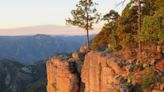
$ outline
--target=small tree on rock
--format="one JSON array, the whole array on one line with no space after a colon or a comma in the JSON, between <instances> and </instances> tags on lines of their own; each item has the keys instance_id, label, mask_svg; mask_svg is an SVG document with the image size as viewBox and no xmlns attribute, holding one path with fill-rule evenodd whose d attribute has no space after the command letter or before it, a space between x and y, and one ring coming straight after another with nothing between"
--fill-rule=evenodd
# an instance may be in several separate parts
<instances>
[{"instance_id":1,"label":"small tree on rock","mask_svg":"<svg viewBox=\"0 0 164 92\"><path fill-rule=\"evenodd\" d=\"M75 9L71 11L72 17L73 18L70 18L66 19L66 23L69 24L76 26L77 26L86 30L87 42L87 46L89 49L89 30L93 29L93 25L94 23L98 23L98 22L100 18L100 17L99 13L98 13L96 8L94 7L98 4L96 3L91 0L80 0L78 4L76 4L76 9Z\"/></svg>"}]
</instances>

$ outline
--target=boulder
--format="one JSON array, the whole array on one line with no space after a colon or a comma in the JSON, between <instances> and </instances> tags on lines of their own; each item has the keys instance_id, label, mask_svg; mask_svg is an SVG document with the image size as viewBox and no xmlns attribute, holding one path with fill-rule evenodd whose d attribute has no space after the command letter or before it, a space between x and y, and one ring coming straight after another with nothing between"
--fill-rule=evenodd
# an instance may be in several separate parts
<instances>
[{"instance_id":1,"label":"boulder","mask_svg":"<svg viewBox=\"0 0 164 92\"><path fill-rule=\"evenodd\" d=\"M87 46L82 46L81 48L80 46L79 52L82 53L87 53L88 51L88 50Z\"/></svg>"},{"instance_id":2,"label":"boulder","mask_svg":"<svg viewBox=\"0 0 164 92\"><path fill-rule=\"evenodd\" d=\"M160 84L160 90L163 90L164 92L164 84Z\"/></svg>"},{"instance_id":3,"label":"boulder","mask_svg":"<svg viewBox=\"0 0 164 92\"><path fill-rule=\"evenodd\" d=\"M72 54L72 58L77 61L78 60L83 60L84 58L84 54L77 52L73 52Z\"/></svg>"}]
</instances>

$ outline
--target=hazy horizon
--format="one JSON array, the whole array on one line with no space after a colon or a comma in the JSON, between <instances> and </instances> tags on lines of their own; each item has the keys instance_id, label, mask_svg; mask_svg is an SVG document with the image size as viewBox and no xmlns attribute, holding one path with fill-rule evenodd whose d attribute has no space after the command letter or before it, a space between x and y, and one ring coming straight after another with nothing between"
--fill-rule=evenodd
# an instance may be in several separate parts
<instances>
[{"instance_id":1,"label":"hazy horizon","mask_svg":"<svg viewBox=\"0 0 164 92\"><path fill-rule=\"evenodd\" d=\"M86 34L85 30L77 27L68 26L64 26L48 25L38 25L36 26L30 26L26 27L14 28L4 29L0 29L0 36L19 36L34 35L38 34L53 35L60 35L73 36L80 35L84 35ZM90 31L91 36L93 34L97 34L100 30L100 28L96 28Z\"/></svg>"},{"instance_id":2,"label":"hazy horizon","mask_svg":"<svg viewBox=\"0 0 164 92\"><path fill-rule=\"evenodd\" d=\"M74 9L79 0L61 0L57 2L58 1L50 0L13 0L15 1L7 0L2 0L4 1L0 1L0 13L1 11L0 18L0 35L20 35L37 34L41 32L36 33L35 30L32 34L32 31L28 32L25 32L25 30L22 30L22 32L17 32L5 31L10 29L13 29L11 30L18 29L28 27L40 26L49 25L60 26L64 27L68 25L65 24L65 19L71 16L71 10ZM120 13L122 12L122 10L129 1L130 0L126 0L126 1L124 4L117 7L117 3L118 4L122 1L120 0L93 0L98 3L100 4L97 7L98 11L103 14L109 12L112 8ZM103 24L104 23L100 23L96 25L95 24L94 28L101 28ZM57 33L52 32L48 31L50 32L46 32L48 34L54 33L52 34L59 34ZM80 33L75 33L77 34L86 33L84 32L78 32ZM44 32L41 34L46 34Z\"/></svg>"}]
</instances>

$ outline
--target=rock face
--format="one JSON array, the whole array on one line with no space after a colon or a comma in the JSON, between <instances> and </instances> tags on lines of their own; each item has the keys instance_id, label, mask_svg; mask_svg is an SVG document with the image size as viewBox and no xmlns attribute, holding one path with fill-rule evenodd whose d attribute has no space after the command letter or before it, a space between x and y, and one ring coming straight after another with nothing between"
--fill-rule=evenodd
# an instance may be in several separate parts
<instances>
[{"instance_id":1,"label":"rock face","mask_svg":"<svg viewBox=\"0 0 164 92\"><path fill-rule=\"evenodd\" d=\"M47 80L48 78L47 92L163 92L164 90L163 81L164 77L164 59L151 62L147 61L148 66L144 67L142 67L142 63L138 64L136 57L127 58L119 53L117 54L111 54L96 52L90 52L86 54L84 54L80 52L76 52L72 54L72 58L68 58L61 56L54 57L49 60L47 64ZM155 81L157 80L162 80L160 81ZM84 58L85 55L85 60Z\"/></svg>"},{"instance_id":2,"label":"rock face","mask_svg":"<svg viewBox=\"0 0 164 92\"><path fill-rule=\"evenodd\" d=\"M118 64L117 64L113 58L110 58L110 56L106 56L102 54L98 53L89 53L85 58L84 64L82 69L82 73L81 75L82 81L85 85L85 91L83 92L115 92L114 90L118 89L117 86L118 85L120 84L120 81L115 78L117 76L115 75L120 75L124 73L120 68Z\"/></svg>"},{"instance_id":3,"label":"rock face","mask_svg":"<svg viewBox=\"0 0 164 92\"><path fill-rule=\"evenodd\" d=\"M73 62L67 58L62 56L57 56L59 57L54 57L49 60L48 61L46 67L47 65L47 78L48 82L47 87L47 92L78 92L79 88L79 79L76 73L75 65L74 62Z\"/></svg>"},{"instance_id":4,"label":"rock face","mask_svg":"<svg viewBox=\"0 0 164 92\"><path fill-rule=\"evenodd\" d=\"M58 56L50 58L47 63L47 78L48 82L47 87L47 92L110 92L108 91L114 92L114 90L120 90L120 84L125 80L122 76L125 74L123 70L122 70L120 66L122 64L119 62L124 61L120 58L118 58L108 55L110 54L105 54L101 53L91 52L86 55L85 54L85 59L81 59L82 56L84 58L81 52L76 52L72 54L72 58L70 58L70 59L63 56ZM78 62L82 60L85 60L81 63L85 63L83 64L80 63ZM78 65L82 65L82 71L81 69ZM78 77L78 74L82 75L80 76L82 77Z\"/></svg>"}]
</instances>

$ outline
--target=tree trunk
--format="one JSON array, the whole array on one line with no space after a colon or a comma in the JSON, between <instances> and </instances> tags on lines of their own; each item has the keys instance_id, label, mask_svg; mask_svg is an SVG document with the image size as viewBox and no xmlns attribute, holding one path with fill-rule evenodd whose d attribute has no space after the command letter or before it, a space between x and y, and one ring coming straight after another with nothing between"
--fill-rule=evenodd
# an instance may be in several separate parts
<instances>
[{"instance_id":1,"label":"tree trunk","mask_svg":"<svg viewBox=\"0 0 164 92\"><path fill-rule=\"evenodd\" d=\"M87 34L87 48L89 49L90 48L89 41L89 30L88 29L86 30Z\"/></svg>"},{"instance_id":2,"label":"tree trunk","mask_svg":"<svg viewBox=\"0 0 164 92\"><path fill-rule=\"evenodd\" d=\"M87 22L86 26L86 30L87 34L86 33L87 37L87 49L89 50L90 47L89 42L89 25L88 20L89 22L88 18L89 19L88 11L88 7L86 5L86 11L87 15L86 22Z\"/></svg>"},{"instance_id":3,"label":"tree trunk","mask_svg":"<svg viewBox=\"0 0 164 92\"><path fill-rule=\"evenodd\" d=\"M163 47L162 49L162 44L159 44L159 50L160 58L163 58L163 49L162 51Z\"/></svg>"},{"instance_id":4,"label":"tree trunk","mask_svg":"<svg viewBox=\"0 0 164 92\"><path fill-rule=\"evenodd\" d=\"M141 30L141 4L140 0L138 0L138 34L140 34ZM140 41L138 41L138 56L140 59L142 51L142 46Z\"/></svg>"}]
</instances>

